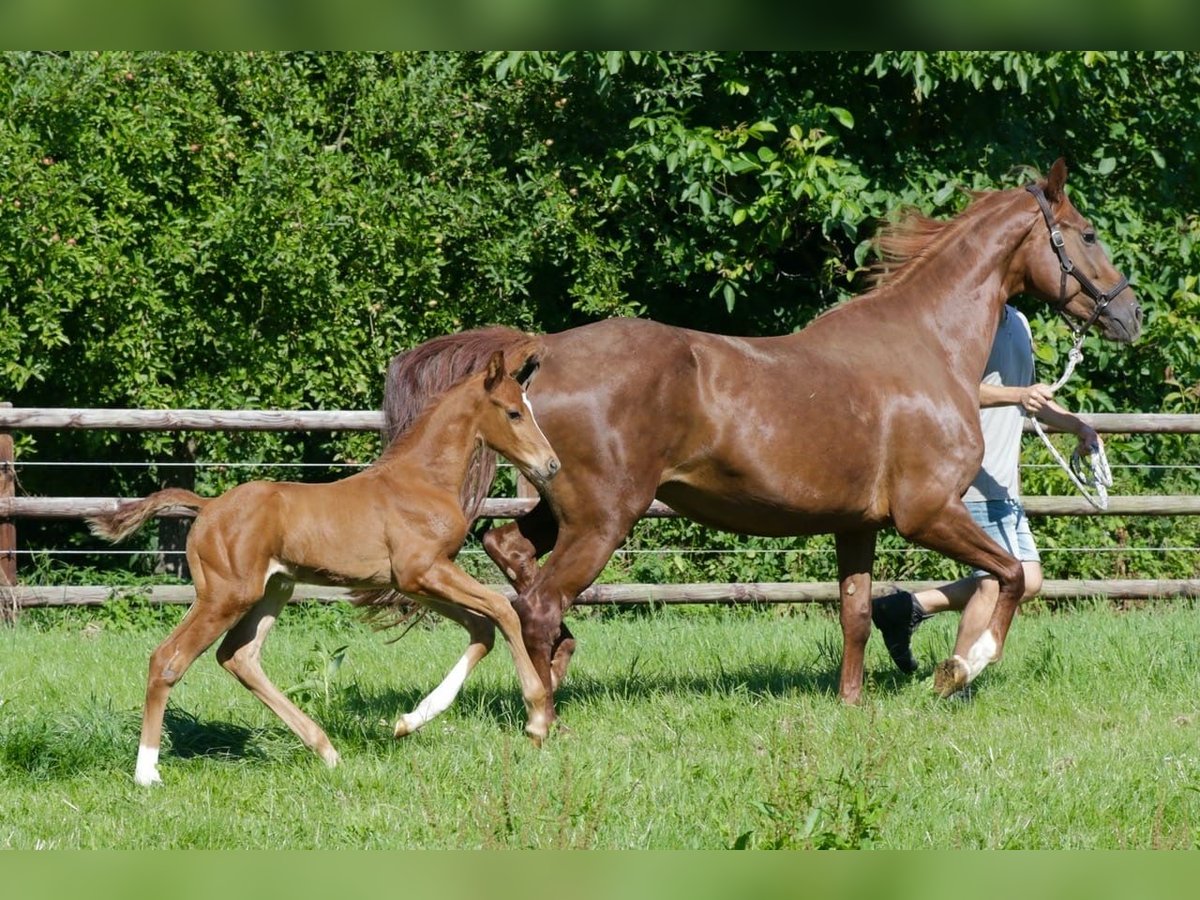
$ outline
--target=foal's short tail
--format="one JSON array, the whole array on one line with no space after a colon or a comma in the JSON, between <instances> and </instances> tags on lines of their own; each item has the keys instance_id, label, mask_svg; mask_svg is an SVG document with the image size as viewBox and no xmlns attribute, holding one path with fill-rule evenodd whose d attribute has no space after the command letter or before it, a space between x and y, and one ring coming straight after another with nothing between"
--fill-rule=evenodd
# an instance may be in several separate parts
<instances>
[{"instance_id":1,"label":"foal's short tail","mask_svg":"<svg viewBox=\"0 0 1200 900\"><path fill-rule=\"evenodd\" d=\"M155 493L143 499L122 501L113 512L86 518L89 528L93 533L114 543L119 542L138 530L149 518L162 509L174 506L181 506L199 510L208 504L209 500L187 490L179 488L169 488Z\"/></svg>"}]
</instances>

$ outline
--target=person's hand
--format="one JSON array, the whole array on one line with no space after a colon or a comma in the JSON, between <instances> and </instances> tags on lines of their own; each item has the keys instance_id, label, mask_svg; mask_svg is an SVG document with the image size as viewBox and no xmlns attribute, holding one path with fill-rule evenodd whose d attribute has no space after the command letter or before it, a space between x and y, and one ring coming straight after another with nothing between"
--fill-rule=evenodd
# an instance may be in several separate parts
<instances>
[{"instance_id":1,"label":"person's hand","mask_svg":"<svg viewBox=\"0 0 1200 900\"><path fill-rule=\"evenodd\" d=\"M1053 397L1053 392L1049 385L1038 383L1021 388L1019 403L1028 413L1035 414L1044 409Z\"/></svg>"},{"instance_id":2,"label":"person's hand","mask_svg":"<svg viewBox=\"0 0 1200 900\"><path fill-rule=\"evenodd\" d=\"M1091 426L1081 423L1080 427L1077 433L1078 443L1076 452L1081 456L1085 456L1097 452L1100 448L1100 440L1098 434Z\"/></svg>"}]
</instances>

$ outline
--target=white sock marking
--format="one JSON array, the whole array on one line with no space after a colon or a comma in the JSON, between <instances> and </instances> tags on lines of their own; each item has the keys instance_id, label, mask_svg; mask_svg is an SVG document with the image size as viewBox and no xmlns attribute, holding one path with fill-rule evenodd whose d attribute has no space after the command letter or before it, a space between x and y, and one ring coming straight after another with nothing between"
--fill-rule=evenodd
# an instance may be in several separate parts
<instances>
[{"instance_id":1,"label":"white sock marking","mask_svg":"<svg viewBox=\"0 0 1200 900\"><path fill-rule=\"evenodd\" d=\"M139 745L138 753L135 771L135 782L142 786L148 786L162 782L157 766L159 752L158 748L152 748Z\"/></svg>"},{"instance_id":2,"label":"white sock marking","mask_svg":"<svg viewBox=\"0 0 1200 900\"><path fill-rule=\"evenodd\" d=\"M410 733L419 729L446 710L452 703L459 692L469 673L471 667L469 651L462 656L440 684L409 713L402 717Z\"/></svg>"},{"instance_id":3,"label":"white sock marking","mask_svg":"<svg viewBox=\"0 0 1200 900\"><path fill-rule=\"evenodd\" d=\"M983 671L996 655L997 645L995 638L990 630L986 630L969 649L965 662L968 673L968 684Z\"/></svg>"}]
</instances>

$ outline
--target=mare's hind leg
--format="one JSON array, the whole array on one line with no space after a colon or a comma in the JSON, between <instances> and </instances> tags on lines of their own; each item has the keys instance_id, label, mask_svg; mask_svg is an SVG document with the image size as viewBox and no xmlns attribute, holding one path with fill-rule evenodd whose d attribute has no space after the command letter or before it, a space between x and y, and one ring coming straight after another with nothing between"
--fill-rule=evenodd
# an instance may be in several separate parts
<instances>
[{"instance_id":1,"label":"mare's hind leg","mask_svg":"<svg viewBox=\"0 0 1200 900\"><path fill-rule=\"evenodd\" d=\"M547 553L554 545L558 535L558 527L547 504L541 502L522 517L501 527L492 529L485 533L482 541L485 551L501 570L519 595L526 594L538 573L537 559ZM564 678L575 648L575 640L565 623L560 623L559 632L552 644L550 669L551 689L555 691Z\"/></svg>"},{"instance_id":2,"label":"mare's hind leg","mask_svg":"<svg viewBox=\"0 0 1200 900\"><path fill-rule=\"evenodd\" d=\"M995 575L999 584L999 595L987 628L976 640L960 634L952 657L937 665L934 675L934 689L940 696L947 697L962 689L979 675L988 664L999 660L1002 654L1004 642L1015 612L1024 592L1024 572L1020 562L996 544L970 516L960 500L956 498L934 517L918 529L903 532L904 536L930 549Z\"/></svg>"},{"instance_id":3,"label":"mare's hind leg","mask_svg":"<svg viewBox=\"0 0 1200 900\"><path fill-rule=\"evenodd\" d=\"M420 701L412 711L403 715L396 723L394 733L397 738L414 733L443 712L452 704L475 665L489 653L494 643L495 627L491 620L446 602L422 597L419 602L441 615L458 623L469 633L469 644L465 652L439 685L428 695Z\"/></svg>"},{"instance_id":4,"label":"mare's hind leg","mask_svg":"<svg viewBox=\"0 0 1200 900\"><path fill-rule=\"evenodd\" d=\"M312 750L331 768L340 760L325 732L282 693L268 678L261 665L261 651L264 640L293 591L294 584L290 579L276 575L269 579L265 593L229 632L217 651L217 658L221 665L270 709Z\"/></svg>"},{"instance_id":5,"label":"mare's hind leg","mask_svg":"<svg viewBox=\"0 0 1200 900\"><path fill-rule=\"evenodd\" d=\"M873 529L840 533L835 536L840 588L840 622L843 634L843 656L839 694L843 702L853 705L859 701L862 688L865 650L871 628L871 584L877 532Z\"/></svg>"},{"instance_id":6,"label":"mare's hind leg","mask_svg":"<svg viewBox=\"0 0 1200 900\"><path fill-rule=\"evenodd\" d=\"M195 659L202 653L243 614L246 604L234 592L227 590L219 583L206 578L201 565L193 560L192 569L197 588L196 599L184 618L151 655L135 775L135 782L144 786L162 782L157 768L164 714L171 688L178 682Z\"/></svg>"}]
</instances>

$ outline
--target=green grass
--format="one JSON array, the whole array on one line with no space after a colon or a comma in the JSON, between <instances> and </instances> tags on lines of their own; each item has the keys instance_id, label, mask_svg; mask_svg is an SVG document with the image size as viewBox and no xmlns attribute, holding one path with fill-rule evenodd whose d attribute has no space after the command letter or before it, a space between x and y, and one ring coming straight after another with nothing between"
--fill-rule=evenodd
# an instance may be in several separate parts
<instances>
[{"instance_id":1,"label":"green grass","mask_svg":"<svg viewBox=\"0 0 1200 900\"><path fill-rule=\"evenodd\" d=\"M171 695L160 788L140 789L132 781L147 656L167 629L158 610L124 616L83 611L27 614L18 627L0 631L0 847L53 848L836 847L1194 847L1200 831L1200 608L1182 599L1123 612L1093 603L1053 611L1035 606L1018 616L1003 663L982 675L968 701L939 701L930 694L929 671L951 646L955 617L935 617L916 636L923 669L913 680L894 674L877 635L869 644L867 692L860 708L845 708L835 697L841 636L831 610L667 610L644 614L579 613L571 618L581 646L558 703L565 730L536 750L522 736L523 711L507 651L501 646L480 666L456 706L417 735L394 742L391 723L439 680L464 647L464 633L451 626L421 627L391 646L344 609L290 609L266 646L265 666L280 687L295 687L342 754L342 766L329 771L206 653ZM344 664L334 672L326 663L345 644Z\"/></svg>"}]
</instances>

